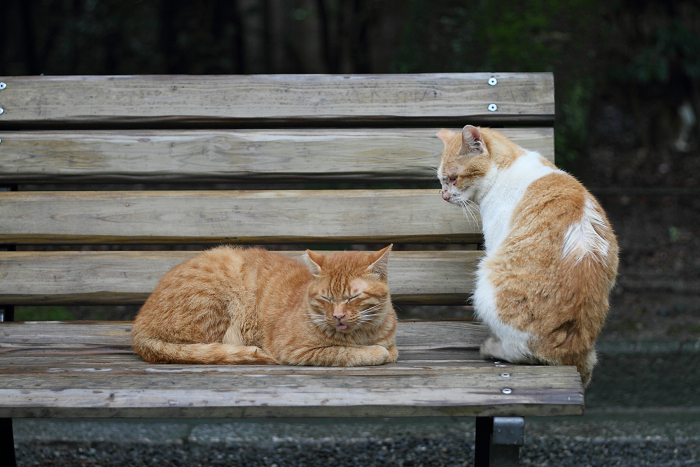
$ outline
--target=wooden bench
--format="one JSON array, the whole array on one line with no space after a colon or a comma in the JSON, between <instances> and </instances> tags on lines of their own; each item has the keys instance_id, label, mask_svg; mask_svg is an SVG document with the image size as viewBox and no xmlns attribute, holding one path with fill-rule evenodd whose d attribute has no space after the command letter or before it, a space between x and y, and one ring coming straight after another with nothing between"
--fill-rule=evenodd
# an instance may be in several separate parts
<instances>
[{"instance_id":1,"label":"wooden bench","mask_svg":"<svg viewBox=\"0 0 700 467\"><path fill-rule=\"evenodd\" d=\"M473 270L482 253L474 246L482 241L480 226L440 197L435 172L443 145L434 135L442 127L457 129L468 123L498 127L518 143L553 160L553 76L548 74L436 74L360 76L216 76L0 77L0 183L7 188L0 195L0 299L4 321L0 325L0 410L3 459L14 459L11 418L33 417L62 418L407 417L477 417L476 465L513 465L522 442L523 416L582 415L583 389L575 367L522 366L479 359L478 348L489 330L468 320L403 320L398 328L399 363L379 367L337 368L250 366L148 365L130 350L130 322L13 322L13 306L141 304L164 272L195 254L181 245L258 244L281 248L296 258L308 245L322 250L396 245L390 259L389 280L395 304L462 305L471 295Z\"/></svg>"}]
</instances>

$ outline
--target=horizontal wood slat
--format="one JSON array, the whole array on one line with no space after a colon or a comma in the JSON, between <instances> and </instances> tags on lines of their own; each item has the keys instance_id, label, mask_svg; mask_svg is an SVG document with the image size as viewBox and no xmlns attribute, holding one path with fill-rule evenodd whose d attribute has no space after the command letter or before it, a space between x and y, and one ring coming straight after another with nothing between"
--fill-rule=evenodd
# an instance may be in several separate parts
<instances>
[{"instance_id":1,"label":"horizontal wood slat","mask_svg":"<svg viewBox=\"0 0 700 467\"><path fill-rule=\"evenodd\" d=\"M0 98L4 111L0 118L0 128L81 125L121 126L132 124L158 126L271 124L336 125L343 122L401 123L454 122L461 124L467 120L495 124L553 122L554 110L553 75L549 73L451 73L443 74L381 75L271 75L231 76L73 76L1 77L7 85ZM497 78L497 85L488 85L488 79ZM488 110L493 103L498 109Z\"/></svg>"},{"instance_id":2,"label":"horizontal wood slat","mask_svg":"<svg viewBox=\"0 0 700 467\"><path fill-rule=\"evenodd\" d=\"M496 365L479 357L477 347L487 335L483 326L463 322L444 321L440 322L401 322L396 335L400 354L398 363L376 367L344 368L268 366L148 365L129 351L130 323L0 323L0 417L264 417L451 416L541 416L582 414L583 398L580 378L574 367L521 366L508 364ZM510 395L502 393L505 386L511 389ZM95 346L102 346L102 352L95 352Z\"/></svg>"},{"instance_id":3,"label":"horizontal wood slat","mask_svg":"<svg viewBox=\"0 0 700 467\"><path fill-rule=\"evenodd\" d=\"M29 322L6 323L5 327L0 326L0 356L11 352L18 356L26 355L29 359L36 352L88 351L98 346L115 349L130 350L131 321L27 321ZM402 320L397 333L397 344L402 351L410 350L414 351L419 350L431 351L458 348L478 349L489 333L488 328L480 324L464 320L437 320L433 321L415 320ZM266 371L281 368L278 366L262 366ZM250 368L245 365L232 368ZM221 368L214 365L204 368Z\"/></svg>"},{"instance_id":4,"label":"horizontal wood slat","mask_svg":"<svg viewBox=\"0 0 700 467\"><path fill-rule=\"evenodd\" d=\"M439 128L424 129L380 129L228 130L78 131L0 132L0 183L123 182L226 182L331 181L367 182L378 181L433 181L437 184L435 173L444 144L435 136ZM554 162L553 128L507 128L500 130L522 147L539 152Z\"/></svg>"},{"instance_id":5,"label":"horizontal wood slat","mask_svg":"<svg viewBox=\"0 0 700 467\"><path fill-rule=\"evenodd\" d=\"M31 305L72 304L141 304L153 290L162 275L176 265L194 256L198 252L186 251L128 251L124 252L0 252L0 304ZM409 252L396 251L391 253L389 267L389 281L393 302L398 303L447 304L464 304L473 289L473 276L478 260L483 256L481 251L431 251ZM279 252L287 257L300 258L302 251Z\"/></svg>"},{"instance_id":6,"label":"horizontal wood slat","mask_svg":"<svg viewBox=\"0 0 700 467\"><path fill-rule=\"evenodd\" d=\"M85 192L0 192L0 244L67 243L144 243L155 242L210 243L226 242L231 243L416 242L478 242L482 239L477 213L468 219L460 209L442 200L438 190L308 190L300 191L275 191Z\"/></svg>"}]
</instances>

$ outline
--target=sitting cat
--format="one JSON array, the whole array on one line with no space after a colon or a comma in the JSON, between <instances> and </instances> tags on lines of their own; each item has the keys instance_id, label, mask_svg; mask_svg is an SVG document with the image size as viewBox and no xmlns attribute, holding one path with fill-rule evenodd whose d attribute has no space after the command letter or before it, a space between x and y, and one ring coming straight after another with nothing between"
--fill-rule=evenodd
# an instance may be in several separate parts
<instances>
[{"instance_id":1,"label":"sitting cat","mask_svg":"<svg viewBox=\"0 0 700 467\"><path fill-rule=\"evenodd\" d=\"M465 207L476 204L480 210L486 251L477 269L473 304L477 317L489 326L492 334L481 346L481 356L519 363L538 363L576 366L585 386L589 383L596 360L594 344L604 322L609 306L608 297L616 279L618 263L618 244L604 212L594 197L574 178L556 167L537 153L523 149L498 131L466 125L460 134L444 129L437 134L445 145L438 170L443 200Z\"/></svg>"},{"instance_id":2,"label":"sitting cat","mask_svg":"<svg viewBox=\"0 0 700 467\"><path fill-rule=\"evenodd\" d=\"M243 249L224 246L207 251L179 265L164 275L137 315L132 332L132 343L135 352L151 363L256 364L276 364L334 366L378 365L397 361L398 353L395 343L396 318L387 283L387 267L391 245L378 252L341 252L327 256L307 250L303 258L306 265L276 253L257 248Z\"/></svg>"}]
</instances>

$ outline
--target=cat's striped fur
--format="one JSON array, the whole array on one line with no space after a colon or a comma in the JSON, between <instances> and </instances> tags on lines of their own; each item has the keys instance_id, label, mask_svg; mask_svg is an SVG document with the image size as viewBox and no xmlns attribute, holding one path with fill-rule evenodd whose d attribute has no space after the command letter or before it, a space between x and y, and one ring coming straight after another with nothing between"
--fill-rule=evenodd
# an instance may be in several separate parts
<instances>
[{"instance_id":1,"label":"cat's striped fur","mask_svg":"<svg viewBox=\"0 0 700 467\"><path fill-rule=\"evenodd\" d=\"M557 168L538 153L521 148L498 131L466 125L461 133L442 129L437 135L445 144L438 171L444 200L462 206L468 203L477 204L481 215L486 251L477 271L473 301L476 315L491 328L492 335L481 347L482 356L516 362L577 366L585 386L589 383L596 358L594 343L602 327L609 308L609 294L615 282L618 264L618 245L612 229L600 204L575 178Z\"/></svg>"},{"instance_id":2,"label":"cat's striped fur","mask_svg":"<svg viewBox=\"0 0 700 467\"><path fill-rule=\"evenodd\" d=\"M324 255L308 250L304 256L306 265L276 253L257 248L243 249L224 246L204 252L166 273L137 315L132 332L133 349L150 363L253 364L278 364L333 366L377 365L396 361L398 354L394 339L397 322L387 283L387 265L390 246L378 252L346 252Z\"/></svg>"}]
</instances>

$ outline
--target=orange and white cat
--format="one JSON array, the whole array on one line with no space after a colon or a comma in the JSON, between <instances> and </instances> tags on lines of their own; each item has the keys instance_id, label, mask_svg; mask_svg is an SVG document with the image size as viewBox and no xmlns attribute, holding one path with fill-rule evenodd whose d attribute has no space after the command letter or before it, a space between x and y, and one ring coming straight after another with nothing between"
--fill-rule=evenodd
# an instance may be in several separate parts
<instances>
[{"instance_id":1,"label":"orange and white cat","mask_svg":"<svg viewBox=\"0 0 700 467\"><path fill-rule=\"evenodd\" d=\"M389 246L378 252L343 252L326 255L307 250L303 258L305 264L276 253L256 248L242 249L225 246L207 251L179 265L164 275L137 315L132 332L132 344L135 352L151 363L248 364L274 364L336 366L378 365L397 361L398 355L395 340L397 321L391 301L387 280Z\"/></svg>"},{"instance_id":2,"label":"orange and white cat","mask_svg":"<svg viewBox=\"0 0 700 467\"><path fill-rule=\"evenodd\" d=\"M481 346L481 356L519 363L536 363L577 366L585 386L589 383L596 360L594 345L609 310L609 294L616 280L618 264L618 245L612 229L600 204L575 178L557 168L538 153L521 148L498 131L466 125L461 133L443 129L437 135L445 144L438 171L443 200L464 207L477 205L481 215L486 252L477 269L473 304L477 317L490 327L492 334Z\"/></svg>"}]
</instances>

